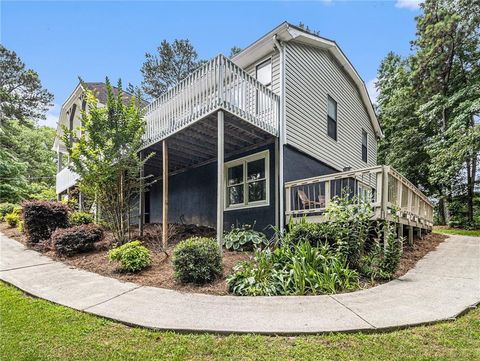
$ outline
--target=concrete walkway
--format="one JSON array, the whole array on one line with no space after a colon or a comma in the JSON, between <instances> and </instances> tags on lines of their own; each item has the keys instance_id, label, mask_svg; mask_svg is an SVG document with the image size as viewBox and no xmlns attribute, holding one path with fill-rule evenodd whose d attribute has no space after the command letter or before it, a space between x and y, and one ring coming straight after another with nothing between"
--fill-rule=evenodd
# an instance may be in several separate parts
<instances>
[{"instance_id":1,"label":"concrete walkway","mask_svg":"<svg viewBox=\"0 0 480 361\"><path fill-rule=\"evenodd\" d=\"M17 287L32 295L76 309L129 324L164 330L191 331L206 331L224 333L239 333L292 334L363 330L388 329L451 319L480 302L480 237L452 236L418 263L416 267L401 278L374 288L352 293L328 296L288 297L243 297L180 293L175 291L127 283L70 267L27 249L19 243L0 234L0 279Z\"/></svg>"}]
</instances>

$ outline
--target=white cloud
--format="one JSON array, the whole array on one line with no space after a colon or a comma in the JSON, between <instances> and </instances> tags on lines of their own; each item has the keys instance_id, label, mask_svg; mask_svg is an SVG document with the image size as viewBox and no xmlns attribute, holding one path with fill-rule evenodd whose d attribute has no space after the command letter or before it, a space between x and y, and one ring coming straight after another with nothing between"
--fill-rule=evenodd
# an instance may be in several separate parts
<instances>
[{"instance_id":1,"label":"white cloud","mask_svg":"<svg viewBox=\"0 0 480 361\"><path fill-rule=\"evenodd\" d=\"M396 0L395 7L399 8L403 8L411 10L414 10L419 9L420 5L423 1L424 0Z\"/></svg>"},{"instance_id":2,"label":"white cloud","mask_svg":"<svg viewBox=\"0 0 480 361\"><path fill-rule=\"evenodd\" d=\"M370 97L372 103L375 104L376 104L378 95L379 93L375 85L376 81L377 83L377 78L374 78L366 83L367 90Z\"/></svg>"},{"instance_id":3,"label":"white cloud","mask_svg":"<svg viewBox=\"0 0 480 361\"><path fill-rule=\"evenodd\" d=\"M57 127L57 123L59 118L61 106L57 104L54 104L49 110L46 115L46 119L43 119L39 121L39 125L44 125L55 128Z\"/></svg>"}]
</instances>

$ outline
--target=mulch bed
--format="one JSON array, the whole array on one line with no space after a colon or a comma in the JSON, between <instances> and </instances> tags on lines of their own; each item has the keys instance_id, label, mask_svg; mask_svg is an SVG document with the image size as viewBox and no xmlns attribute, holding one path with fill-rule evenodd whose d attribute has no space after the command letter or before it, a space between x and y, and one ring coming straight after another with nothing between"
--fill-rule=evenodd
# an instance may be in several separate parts
<instances>
[{"instance_id":1,"label":"mulch bed","mask_svg":"<svg viewBox=\"0 0 480 361\"><path fill-rule=\"evenodd\" d=\"M248 252L236 252L224 251L223 255L224 275L211 284L200 286L179 284L174 279L171 257L174 246L181 240L195 235L208 236L213 236L215 231L210 228L191 225L174 225L175 233L170 237L166 255L161 248L161 239L158 234L162 226L150 225L145 229L145 236L142 240L144 245L152 251L152 265L146 269L136 274L122 272L118 268L116 263L109 262L107 256L113 238L108 233L103 241L96 244L96 248L93 252L68 257L58 256L52 250L44 252L45 255L69 265L75 267L124 281L132 282L147 286L167 288L183 292L191 292L220 295L228 294L226 278L232 271L233 267L240 261L248 259L252 254ZM431 233L420 240L415 240L413 247L405 244L399 268L395 275L396 278L401 276L414 267L417 262L447 238L446 235ZM20 242L28 247L41 251L41 247L33 247L27 241L26 237L13 228L9 228L6 223L0 223L0 231L7 236ZM362 288L371 287L377 284L362 284Z\"/></svg>"}]
</instances>

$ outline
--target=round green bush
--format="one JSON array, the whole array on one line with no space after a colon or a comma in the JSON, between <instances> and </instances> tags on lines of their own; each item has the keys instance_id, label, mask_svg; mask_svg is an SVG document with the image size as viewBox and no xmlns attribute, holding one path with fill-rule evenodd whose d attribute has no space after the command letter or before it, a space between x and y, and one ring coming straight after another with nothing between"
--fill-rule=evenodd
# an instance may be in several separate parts
<instances>
[{"instance_id":1,"label":"round green bush","mask_svg":"<svg viewBox=\"0 0 480 361\"><path fill-rule=\"evenodd\" d=\"M16 206L15 204L6 202L8 203L0 203L0 221L4 220L4 217L8 214L13 212Z\"/></svg>"},{"instance_id":2,"label":"round green bush","mask_svg":"<svg viewBox=\"0 0 480 361\"><path fill-rule=\"evenodd\" d=\"M6 214L4 218L8 225L13 228L17 226L17 225L20 221L20 216L19 214L15 212L11 212L11 213Z\"/></svg>"},{"instance_id":3,"label":"round green bush","mask_svg":"<svg viewBox=\"0 0 480 361\"><path fill-rule=\"evenodd\" d=\"M140 241L132 241L113 249L109 251L108 257L110 261L118 261L122 270L129 272L137 272L143 269L151 264L151 256L150 252L146 247L142 246Z\"/></svg>"},{"instance_id":4,"label":"round green bush","mask_svg":"<svg viewBox=\"0 0 480 361\"><path fill-rule=\"evenodd\" d=\"M89 224L93 223L95 217L91 214L86 212L77 211L73 211L69 216L69 222L70 226L76 226L84 224Z\"/></svg>"},{"instance_id":5,"label":"round green bush","mask_svg":"<svg viewBox=\"0 0 480 361\"><path fill-rule=\"evenodd\" d=\"M175 273L175 278L179 281L183 283L205 284L214 281L217 277L221 275L223 270L221 253L218 245L214 239L202 237L193 237L179 243L175 248L173 254L173 266Z\"/></svg>"}]
</instances>

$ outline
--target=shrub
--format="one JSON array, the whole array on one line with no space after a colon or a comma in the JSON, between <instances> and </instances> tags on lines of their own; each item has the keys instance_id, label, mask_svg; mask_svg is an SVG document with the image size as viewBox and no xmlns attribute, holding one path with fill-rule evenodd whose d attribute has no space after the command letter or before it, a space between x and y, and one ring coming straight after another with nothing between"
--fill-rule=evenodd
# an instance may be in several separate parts
<instances>
[{"instance_id":1,"label":"shrub","mask_svg":"<svg viewBox=\"0 0 480 361\"><path fill-rule=\"evenodd\" d=\"M5 216L8 214L13 212L16 205L12 203L0 203L0 221L3 221Z\"/></svg>"},{"instance_id":2,"label":"shrub","mask_svg":"<svg viewBox=\"0 0 480 361\"><path fill-rule=\"evenodd\" d=\"M71 226L75 226L85 224L89 224L93 223L95 217L91 214L86 212L77 211L73 211L69 216L69 225Z\"/></svg>"},{"instance_id":3,"label":"shrub","mask_svg":"<svg viewBox=\"0 0 480 361\"><path fill-rule=\"evenodd\" d=\"M11 228L17 227L17 226L21 219L22 208L19 206L14 206L11 212L5 215L4 219Z\"/></svg>"},{"instance_id":4,"label":"shrub","mask_svg":"<svg viewBox=\"0 0 480 361\"><path fill-rule=\"evenodd\" d=\"M53 232L58 228L64 228L68 227L68 207L61 202L51 201L35 201L37 200L23 203L23 214L25 225L25 230L28 235L31 242L34 243L49 239Z\"/></svg>"},{"instance_id":5,"label":"shrub","mask_svg":"<svg viewBox=\"0 0 480 361\"><path fill-rule=\"evenodd\" d=\"M369 252L362 259L361 272L363 275L372 279L390 279L393 277L399 266L402 253L402 247L403 239L398 239L392 225L385 222L383 227L384 239L385 244L383 248L378 240L374 241Z\"/></svg>"},{"instance_id":6,"label":"shrub","mask_svg":"<svg viewBox=\"0 0 480 361\"><path fill-rule=\"evenodd\" d=\"M16 227L18 223L19 221L20 223L20 216L18 213L12 212L13 213L8 213L4 218L8 225L12 228Z\"/></svg>"},{"instance_id":7,"label":"shrub","mask_svg":"<svg viewBox=\"0 0 480 361\"><path fill-rule=\"evenodd\" d=\"M357 268L360 264L361 257L364 253L364 249L371 227L371 219L373 215L372 207L368 201L355 197L343 196L345 197L335 197L333 201L328 204L325 214L325 218L329 221L323 225L323 231L328 239L330 244L333 245L337 253L344 257L350 267Z\"/></svg>"},{"instance_id":8,"label":"shrub","mask_svg":"<svg viewBox=\"0 0 480 361\"><path fill-rule=\"evenodd\" d=\"M17 229L20 233L24 233L25 229L24 231L24 222L23 220L19 220L17 223Z\"/></svg>"},{"instance_id":9,"label":"shrub","mask_svg":"<svg viewBox=\"0 0 480 361\"><path fill-rule=\"evenodd\" d=\"M142 246L140 241L132 241L111 250L109 252L108 256L110 261L118 261L122 270L129 272L137 272L141 270L150 265L151 261L151 257L150 252L146 247Z\"/></svg>"},{"instance_id":10,"label":"shrub","mask_svg":"<svg viewBox=\"0 0 480 361\"><path fill-rule=\"evenodd\" d=\"M222 274L222 259L219 246L213 238L192 237L179 243L175 248L173 254L173 265L176 279L183 283L188 283L203 284L211 282Z\"/></svg>"},{"instance_id":11,"label":"shrub","mask_svg":"<svg viewBox=\"0 0 480 361\"><path fill-rule=\"evenodd\" d=\"M103 230L99 226L91 224L92 225L81 225L63 229L58 229L52 234L51 239L52 246L58 254L69 256L76 254L90 251L94 249L94 244L102 239L103 235Z\"/></svg>"},{"instance_id":12,"label":"shrub","mask_svg":"<svg viewBox=\"0 0 480 361\"><path fill-rule=\"evenodd\" d=\"M255 231L249 225L245 225L240 228L232 228L232 230L224 236L223 245L226 249L238 251L252 250L253 249L269 243L266 237L263 233Z\"/></svg>"},{"instance_id":13,"label":"shrub","mask_svg":"<svg viewBox=\"0 0 480 361\"><path fill-rule=\"evenodd\" d=\"M322 224L314 223L308 223L304 217L299 223L290 225L287 237L289 241L295 244L304 242L308 242L312 245L315 246L322 243L325 243L326 236L323 230Z\"/></svg>"},{"instance_id":14,"label":"shrub","mask_svg":"<svg viewBox=\"0 0 480 361\"><path fill-rule=\"evenodd\" d=\"M231 292L238 295L248 295L252 296L323 294L328 294L358 288L358 273L354 270L350 269L343 258L333 253L328 245L312 246L309 241L304 240L296 244L287 241L273 251L269 249L257 250L251 260L242 262L237 265L233 274L227 278L227 283Z\"/></svg>"}]
</instances>

